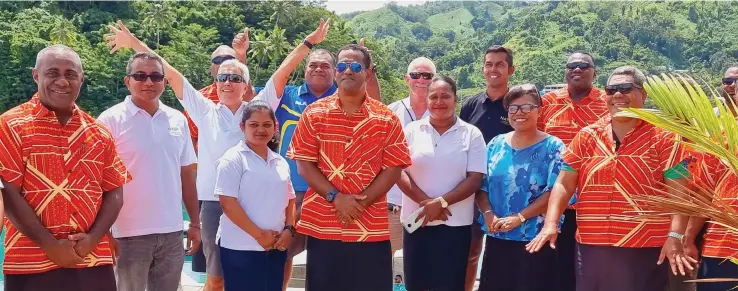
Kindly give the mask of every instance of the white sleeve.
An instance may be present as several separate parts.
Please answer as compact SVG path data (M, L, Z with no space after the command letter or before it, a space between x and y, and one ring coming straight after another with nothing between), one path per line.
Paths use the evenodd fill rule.
M487 164L486 147L483 136L480 130L473 126L471 126L470 138L469 145L469 150L467 154L467 172L474 172L481 173L487 175Z
M215 104L211 101L206 98L185 79L183 85L183 99L179 101L197 127L202 127L203 117Z
M282 94L277 94L274 84L273 78L270 78L263 89L262 89L254 99L257 100L261 100L269 104L272 109L276 111L279 106Z
M98 116L97 121L103 125L108 129L115 139L117 135L117 127L115 122L115 118L106 110Z
M243 165L239 158L227 152L223 157L216 161L216 177L214 193L216 197L220 195L238 198L240 189L241 176L243 172Z
M185 140L185 144L182 150L180 157L180 166L188 166L197 163L197 157L194 150L194 146L191 137L189 129L185 119L183 123L183 128L182 133Z
M288 183L288 190L287 188L288 199L294 199L296 198L295 191L292 184L291 179L292 178L289 178Z

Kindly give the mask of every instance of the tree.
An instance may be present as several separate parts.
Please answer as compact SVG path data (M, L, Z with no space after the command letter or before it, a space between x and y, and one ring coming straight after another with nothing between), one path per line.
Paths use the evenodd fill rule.
M55 24L52 28L49 34L50 39L52 43L57 44L72 45L76 40L76 29L73 24L69 21L65 19L61 18Z
M274 21L274 27L279 27L279 21L281 20L285 21L289 21L294 13L294 7L291 1L278 0L280 1L272 1L271 4L272 8L274 11L270 17L270 21Z
M149 25L155 27L157 39L156 40L156 49L158 50L160 46L160 36L161 28L172 25L175 19L174 15L168 8L167 1L162 2L151 5L151 8L145 13L144 24Z

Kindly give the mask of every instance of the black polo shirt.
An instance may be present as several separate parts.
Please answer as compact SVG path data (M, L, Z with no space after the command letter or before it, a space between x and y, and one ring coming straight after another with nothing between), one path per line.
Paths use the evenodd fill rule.
M488 97L486 91L483 91L467 99L461 107L460 118L466 122L476 126L482 133L486 143L489 143L495 136L513 131L508 120L506 111L503 105L502 96L495 101L491 101Z

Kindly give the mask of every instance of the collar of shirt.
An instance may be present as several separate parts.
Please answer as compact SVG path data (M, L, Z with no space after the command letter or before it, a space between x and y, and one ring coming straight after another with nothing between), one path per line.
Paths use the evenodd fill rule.
M259 157L259 159L264 159L261 157L257 155L259 154L255 153L243 140L239 142L238 147L241 152L249 152ZM266 163L270 165L272 161L275 160L279 159L280 155L276 153L271 150L268 149L267 154L267 158Z
M410 114L410 117L414 120L420 120L430 115L429 111L427 108L426 110L420 118L418 118L413 110L412 104L409 96L400 101L402 105L404 105L408 114Z
M129 116L133 116L137 114L135 113L141 112L147 115L149 114L143 109L142 109L135 104L131 99L131 95L128 95L123 102L126 108L129 115ZM152 117L152 119L156 117L162 113L162 112L161 108L165 105L160 101L159 102L159 106L160 106Z
M364 100L359 110L355 112L354 111L354 115L358 113L363 115L365 116L369 116L375 112L373 111L371 106L369 106L368 102L370 102L369 98L370 98L365 92ZM333 101L329 103L329 110L336 111L340 111L345 112L342 107L340 103L340 99L337 92L335 94L331 96L331 98L335 98Z
M54 116L56 116L56 114L41 103L37 93L32 96L30 101L29 102L34 105L32 112L37 118L44 117L45 117L50 114ZM79 112L79 109L75 102L73 105L72 119L73 118L77 116Z
M298 94L299 96L303 96L305 95L314 97L317 99L333 95L337 91L337 87L334 82L331 87L321 96L315 96L309 89L308 85L305 81L298 89Z
M435 132L435 128L430 123L430 116L427 116L417 122L420 122L421 127L425 129L426 130L434 130ZM457 130L461 125L460 118L456 117L455 118L454 124L443 134L448 133Z
M501 104L504 98L504 95L501 96L494 100L494 101L490 99L490 97L486 92L482 92L482 94L480 94L480 97L484 97L484 99L483 103L494 104L500 102Z

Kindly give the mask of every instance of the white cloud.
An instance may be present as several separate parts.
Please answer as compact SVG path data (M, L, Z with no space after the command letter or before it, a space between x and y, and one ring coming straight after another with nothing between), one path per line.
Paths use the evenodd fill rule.
M326 5L327 10L332 11L339 15L353 12L358 11L363 11L374 10L380 8L386 4L393 1L377 0L327 0ZM394 1L399 5L404 6L419 4L423 4L427 0L398 0Z

